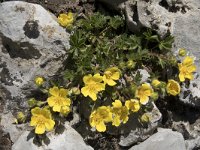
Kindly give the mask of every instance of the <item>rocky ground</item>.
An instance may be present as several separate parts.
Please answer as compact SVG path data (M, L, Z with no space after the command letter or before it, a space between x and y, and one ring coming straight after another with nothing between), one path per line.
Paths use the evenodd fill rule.
M24 100L33 95L36 87L32 86L35 75L48 75L47 78L51 79L53 75L62 70L66 55L66 49L69 49L69 34L61 27L57 23L55 19L60 12L67 12L70 10L81 15L93 13L95 10L108 11L119 14L124 15L126 19L127 27L134 32L139 32L141 28L146 27L154 29L163 37L170 32L175 38L173 49L175 55L178 48L184 48L197 57L195 61L198 68L197 73L200 69L199 66L200 52L199 54L200 40L200 21L199 17L200 13L200 4L198 0L145 0L138 1L134 0L130 1L120 0L98 0L100 1L88 0L25 0L23 1L40 5L36 5L20 2L10 2L5 3L6 0L1 0L0 7L0 91L0 122L0 150L8 150L12 148L16 150L27 149L33 150L42 149L72 149L76 146L76 149L128 150L155 150L159 149L168 150L200 150L200 79L198 74L195 75L195 79L188 85L183 85L183 91L177 100L172 97L168 97L155 103L154 109L151 113L153 119L147 126L143 127L137 125L135 120L124 126L119 129L124 134L112 134L117 132L110 131L110 133L95 133L90 131L87 121L81 120L75 111L66 125L67 130L64 134L48 136L52 142L48 145L43 146L39 148L33 143L34 139L27 141L26 138L30 136L28 132L23 130L28 128L27 125L13 125L13 116L19 110L27 107ZM63 141L55 140L63 138ZM55 15L50 15L49 11ZM146 72L143 72L144 77Z

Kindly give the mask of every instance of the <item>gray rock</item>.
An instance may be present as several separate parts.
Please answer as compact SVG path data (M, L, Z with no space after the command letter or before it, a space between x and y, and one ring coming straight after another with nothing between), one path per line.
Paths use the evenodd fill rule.
M56 74L63 66L63 62L66 60L67 56L66 52L69 48L69 35L57 22L56 17L39 5L18 1L12 1L10 2L6 2L0 3L0 40L2 44L0 44L0 82L2 83L0 86L1 91L0 92L6 95L3 99L5 103L9 110L17 109L26 107L26 101L28 97L30 97L35 88L34 81L35 76L42 76L47 79L52 76Z
M181 133L175 132L170 129L158 129L158 132L150 137L145 141L141 143L138 145L134 146L128 150L130 150L163 150L186 150L184 139Z
M15 118L10 111L9 113L2 115L0 121L0 126L3 130L5 133L9 133L11 141L14 142L16 141L23 132L23 130L26 128L26 124L24 124L18 125L14 124L14 118Z
M78 132L76 132L73 128L66 124L65 127L66 128L64 132L62 134L56 135L53 133L48 133L47 136L51 142L47 145L46 146L43 142L43 145L39 147L33 143L33 138L29 139L28 136L30 136L30 132L26 131L24 132L14 144L12 147L13 150L23 150L21 149L28 150L93 150L93 148L85 144L82 137L80 136Z
M200 137L198 137L196 138L191 140L187 140L185 141L186 147L187 150L192 150L197 149L195 150L200 149Z
M172 30L172 34L174 35L175 39L173 50L176 51L180 48L184 48L188 51L190 56L195 56L195 63L197 67L197 72L200 72L199 62L200 60L200 54L198 50L200 46L200 32L199 30L200 26L200 22L199 18L200 12L199 10L194 10L196 11L191 11L184 15L177 17L175 17L174 22L174 24ZM199 107L200 105L200 79L199 74L195 74L195 79L191 81L189 87L186 87L184 83L182 86L182 91L180 95L180 100L187 104L188 104Z
M135 117L129 118L129 120L126 124L121 126L120 129L121 133L125 134L124 135L120 137L120 140L119 145L122 146L127 147L125 146L130 146L137 143L138 142L144 141L146 139L151 135L152 135L157 128L162 118L162 115L158 109L155 105L156 104L153 104L154 108L149 112L147 113L150 117L151 118L149 123L148 123L145 128L145 125L142 126L141 123L138 122L138 116L132 115Z
M200 149L200 119L197 119L195 122L195 123L190 124L188 120L187 122L181 121L173 121L172 128L180 133L182 133L182 134L186 140L185 141L186 149L189 150Z

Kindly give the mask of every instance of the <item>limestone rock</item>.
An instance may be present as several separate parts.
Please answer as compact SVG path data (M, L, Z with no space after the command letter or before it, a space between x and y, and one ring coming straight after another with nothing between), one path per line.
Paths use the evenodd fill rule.
M172 131L171 129L158 129L158 132L150 137L145 141L141 143L138 145L134 146L128 150L147 150L145 149L152 150L186 150L186 149L183 136L180 133Z
M200 137L197 137L197 138L190 140L186 140L185 142L187 150L191 150L200 149Z
M46 149L53 150L93 150L93 148L85 144L82 138L73 128L68 125L65 125L65 130L62 134L56 135L53 133L48 133L47 136L49 139L50 140L48 145L45 145L43 142L43 145L39 147L33 143L33 138L29 139L30 133L31 132L25 131L14 144L12 147L13 150L20 150L24 149L29 150L48 150Z
M184 15L175 18L174 20L174 24L172 30L172 34L174 35L175 39L174 46L173 50L176 51L180 48L184 48L188 51L190 56L195 56L195 63L197 67L197 71L195 72L199 73L200 71L199 63L200 61L200 55L199 51L200 43L200 32L199 30L200 26L200 22L199 18L200 12L199 10L194 10L196 11L191 11L188 13ZM183 84L182 89L182 91L180 95L180 100L187 104L194 105L192 106L200 107L200 79L199 74L195 74L195 76L194 80L191 80L190 83L189 87L185 86L185 84Z
M162 118L162 115L158 109L155 105L154 103L154 109L153 107L152 111L148 112L148 116L149 115L151 119L149 123L145 126L144 124L142 127L141 123L138 122L138 116L131 118L129 118L129 120L126 124L121 126L119 130L124 134L120 139L119 145L122 146L127 147L125 146L130 146L137 143L138 142L144 141L146 139L151 135L153 134L153 133L157 128Z
M9 113L2 115L0 121L0 126L5 133L9 133L11 141L14 142L16 141L23 132L24 128L25 130L26 124L24 124L18 125L14 124L14 117L10 111Z
M34 78L37 76L42 76L48 79L54 75L63 67L63 64L67 57L66 50L70 49L69 48L69 34L56 22L56 17L39 5L35 4L28 3L20 1L11 1L7 2L0 3L0 61L0 82L2 83L0 88L0 92L4 94L4 97L0 96L4 101L9 110L17 109L21 109L27 106L25 102L29 96L30 97L35 88L34 83Z

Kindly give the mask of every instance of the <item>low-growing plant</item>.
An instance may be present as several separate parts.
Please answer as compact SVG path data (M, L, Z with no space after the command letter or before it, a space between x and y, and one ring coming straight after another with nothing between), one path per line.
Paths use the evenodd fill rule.
M97 12L90 16L84 18L78 19L74 22L75 19L70 18L70 29L71 33L70 42L71 47L67 52L68 58L66 62L66 68L63 74L63 78L65 83L58 86L48 87L43 86L44 81L41 77L37 77L35 81L39 88L44 92L48 94L46 101L39 101L31 98L28 103L31 109L31 120L30 125L35 127L35 134L42 134L53 129L56 125L61 123L58 118L64 118L72 111L72 106L75 101L78 108L83 107L80 101L89 101L87 108L92 112L88 117L89 124L99 132L105 132L107 123L117 127L128 122L129 116L137 113L139 122L148 122L150 119L146 113L153 108L152 102L161 99L168 95L177 96L181 90L181 82L193 79L193 74L196 69L193 58L186 55L186 51L180 48L179 55L176 57L171 50L173 41L173 38L170 34L163 38L150 29L144 29L139 33L134 34L127 31L123 17L119 16L106 16ZM140 69L146 70L151 76L145 81L142 80L142 74L140 74ZM61 25L68 27L68 21L62 20L68 17L62 19ZM180 63L177 57L184 58Z

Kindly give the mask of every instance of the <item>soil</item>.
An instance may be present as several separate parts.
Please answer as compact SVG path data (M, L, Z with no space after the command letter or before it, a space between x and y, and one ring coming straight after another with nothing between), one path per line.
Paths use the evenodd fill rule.
M61 13L70 11L75 12L79 14L82 13L86 14L91 13L95 10L95 1L93 0L20 0L26 2L38 4L42 6L46 9L48 10L57 16ZM0 2L11 1L13 0L0 0Z

